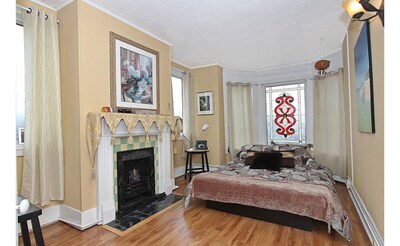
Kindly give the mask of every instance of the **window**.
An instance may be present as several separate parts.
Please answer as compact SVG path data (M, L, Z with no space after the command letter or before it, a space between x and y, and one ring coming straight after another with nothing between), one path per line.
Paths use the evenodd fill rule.
M183 97L182 86L182 80L183 79L172 76L172 83L173 103L173 111L174 116L178 116L182 118L183 112L183 106L182 102Z
M17 65L16 72L17 70L16 79L16 134L17 150L23 149L24 138L25 116L25 71L24 64L25 66L24 51L24 33L23 26L16 24L16 57Z
M306 124L305 105L304 100L305 98L304 83L287 85L266 87L267 126L267 133L268 145L272 142L281 143L302 143L306 142Z

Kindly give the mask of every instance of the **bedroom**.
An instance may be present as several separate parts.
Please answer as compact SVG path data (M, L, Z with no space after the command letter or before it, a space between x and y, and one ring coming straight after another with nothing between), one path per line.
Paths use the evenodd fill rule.
M95 181L91 178L92 172L89 155L86 149L86 116L88 112L99 112L103 106L110 104L109 31L114 31L142 45L156 49L159 53L159 73L161 81L170 81L171 68L175 66L182 69L178 63L182 61L173 59L174 48L136 28L129 25L85 1L73 1L57 11L57 18L62 24L59 29L60 43L61 79L62 86L63 124L65 168L65 197L61 204L67 206L83 213L96 207ZM214 165L225 163L226 136L223 110L226 103L223 95L224 89L223 84L230 80L238 81L240 79L254 78L252 82L300 79L307 78L316 73L308 67L307 77L288 78L278 77L282 72L293 74L298 73L299 66L288 66L278 71L270 68L260 72L247 71L216 65L214 66L191 69L196 92L214 91L214 114L207 116L195 116L195 129L199 130L204 123L208 123L212 126L201 136L208 141L210 152L210 163ZM379 88L374 88L375 104L375 112L382 115L375 115L376 134L364 134L359 132L355 126L353 133L353 162L355 186L382 239L384 234L383 203L383 109L383 83L373 83ZM372 41L372 49L383 50L383 27L379 25L379 19L375 18L371 23ZM160 114L170 114L171 94L167 86L160 85ZM373 54L382 53L381 57L373 55L374 65L374 81L383 80L383 52L373 52ZM319 57L321 37L317 37L314 45L306 48L315 51ZM29 6L34 4L28 1L17 1L18 5ZM338 56L342 57L343 35L337 48L341 48ZM324 44L328 46L329 40L324 40ZM315 58L309 58L302 61L310 61ZM171 64L171 55L173 61L178 62ZM326 50L327 54L334 50ZM373 183L371 175L375 175ZM340 2L336 3L340 9ZM346 26L342 32L346 33ZM381 163L376 166L372 163ZM380 3L374 3L377 7ZM195 64L192 68L199 66ZM335 57L331 58L333 62Z

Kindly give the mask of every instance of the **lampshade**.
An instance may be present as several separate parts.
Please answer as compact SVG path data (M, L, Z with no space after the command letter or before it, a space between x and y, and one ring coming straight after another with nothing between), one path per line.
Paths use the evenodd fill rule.
M20 203L16 208L18 209L21 214L25 214L29 209L29 207L30 205L28 200L27 199L23 199Z
M209 124L205 123L202 128L202 131L204 131L208 129L209 128Z
M347 10L348 14L352 17L356 17L358 18L362 16L365 11L361 4L356 0L344 0L342 3L343 8Z
M195 144L197 142L201 135L203 131L207 130L209 128L209 124L207 123L205 123L202 127L201 131L197 138L196 139Z

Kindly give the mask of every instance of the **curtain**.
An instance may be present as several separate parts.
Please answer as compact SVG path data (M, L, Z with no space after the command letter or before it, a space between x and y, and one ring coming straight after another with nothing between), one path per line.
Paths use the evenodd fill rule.
M183 138L183 141L185 148L189 148L193 146L194 145L193 141L195 140L194 137L193 131L194 127L194 107L193 103L194 101L192 87L191 75L189 72L185 72L182 77L183 97L183 111L182 116L184 124L183 125L183 132L184 136L188 139Z
M324 77L315 79L314 92L314 152L316 159L329 168L334 174L343 178L347 178L346 157L345 126L344 103L343 69L339 69L338 73L329 74Z
M49 13L42 11L38 12L37 8L33 8L31 14L24 13L25 68L25 110L26 114L25 127L24 161L21 194L33 203L43 206L49 204L50 200L64 200L63 148L61 122L60 70L59 65L58 27L55 17Z
M254 139L253 128L252 119L253 121L252 110L252 106L251 83L235 83L227 82L228 94L228 119L229 141L229 151L231 155L231 158L233 158L243 145L253 143Z

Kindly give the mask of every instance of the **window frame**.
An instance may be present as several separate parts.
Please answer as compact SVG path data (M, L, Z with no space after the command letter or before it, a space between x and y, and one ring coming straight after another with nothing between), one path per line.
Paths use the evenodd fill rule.
M183 117L183 80L182 76L176 76L176 74L171 74L171 81L172 93L172 97L173 101L172 102L173 108L173 112L172 112L174 116L176 116L174 111L175 111L174 101L175 99L173 92L172 78L175 78L180 80L181 82L181 96L182 100L181 107L182 116L179 117Z
M307 80L296 80L294 81L289 81L263 84L264 91L265 107L265 119L266 141L269 145L272 142L283 144L299 144L308 142L307 124L307 105L306 101L307 95ZM278 140L273 138L274 113L268 115L268 108L269 106L273 112L273 101L272 94L274 91L272 88L270 92L266 91L270 88L282 86L291 86L293 85L297 85L297 88L290 89L285 91L291 92L295 92L300 100L296 105L298 118L296 119L299 125L298 129L299 135L298 140ZM270 95L270 99L268 103L268 100L267 93L271 94ZM301 90L303 90L304 98L301 97ZM303 113L306 118L303 122L302 118ZM268 125L268 117L271 117L270 121L270 125ZM303 141L303 134L306 133L305 136ZM304 113L302 107L304 104ZM284 90L277 90L282 92ZM304 126L304 132L302 131ZM272 134L271 138L269 136Z

